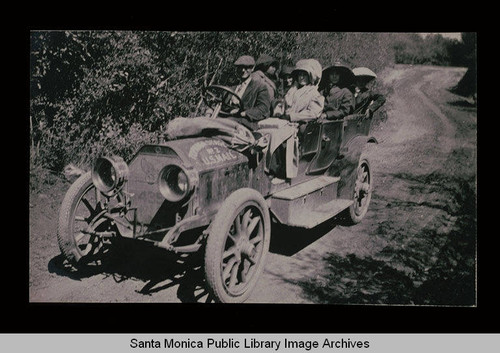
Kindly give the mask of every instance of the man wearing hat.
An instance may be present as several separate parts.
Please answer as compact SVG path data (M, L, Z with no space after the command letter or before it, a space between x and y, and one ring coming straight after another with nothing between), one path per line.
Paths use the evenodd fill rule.
M230 118L240 123L253 130L257 128L257 122L265 118L269 117L270 113L271 100L267 86L261 81L252 77L252 73L255 67L255 59L251 56L245 55L240 57L234 62L238 83L236 86L231 87L236 94L240 97L242 106L241 112L236 116Z
M271 101L271 106L272 116L280 116L284 114L285 108L285 101L284 97L292 87L294 84L294 79L292 75L293 69L294 71L294 66L287 65L283 65L279 74L280 81L278 85L277 92L275 99Z
M276 97L277 93L277 83L278 79L276 73L279 67L279 61L266 54L260 55L255 64L255 70L252 74L253 77L258 79L265 83L268 88L271 101Z
M386 101L385 97L381 94L373 91L373 83L377 76L373 71L365 67L358 67L353 69L356 84L354 94L356 107L355 108L355 113L365 114L367 118L371 118L374 112L380 108Z
M293 84L293 78L292 73L294 69L294 66L287 65L283 65L280 72L279 77L281 81L279 87L278 92L278 96L283 97L284 97Z

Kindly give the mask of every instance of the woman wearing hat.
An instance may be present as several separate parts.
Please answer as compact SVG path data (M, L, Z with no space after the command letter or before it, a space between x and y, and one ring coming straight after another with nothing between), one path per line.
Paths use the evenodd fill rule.
M339 62L337 62L323 70L323 78L320 84L320 89L325 99L324 110L320 117L323 119L334 120L341 119L353 112L355 103L353 94L349 88L354 82L354 75L350 68Z
M354 95L355 99L355 113L365 114L367 118L371 118L374 112L382 106L386 101L385 97L381 94L373 91L373 83L377 76L373 71L365 67L359 67L352 69L355 76L355 91Z
M321 65L314 59L303 59L298 61L292 73L294 80L294 84L288 91L285 96L285 100L286 108L284 118L293 122L303 122L317 119L323 110L324 102L324 97L319 93L317 85L321 78Z
M281 118L294 122L303 123L317 119L323 110L324 98L317 89L317 85L321 78L321 65L314 59L304 59L298 61L294 69L291 73L294 79L293 85L288 91L285 96L285 114L281 115ZM293 147L294 160L298 160L298 141L292 146L291 142L295 142L289 139L282 144L276 149L270 164L270 171L275 177L272 182L275 183L284 181L286 166L292 163L287 161L287 157ZM302 124L296 131L298 140L302 139L303 130L306 124Z

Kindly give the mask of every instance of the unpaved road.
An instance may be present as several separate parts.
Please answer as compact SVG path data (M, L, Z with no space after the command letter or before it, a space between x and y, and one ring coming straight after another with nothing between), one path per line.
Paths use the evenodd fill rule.
M476 110L469 101L448 91L465 74L465 69L422 66L397 66L379 76L392 90L386 105L387 115L376 120L372 132L379 142L366 151L371 163L375 186L372 202L366 217L360 224L350 227L340 226L334 218L310 231L275 227L265 271L248 303L315 303L384 304L475 305L475 251L476 233L475 226L477 154ZM163 250L124 243L120 257L116 256L99 272L76 273L67 268L60 257L55 234L59 207L69 183L63 181L30 197L30 255L29 302L203 302L210 301L204 286L203 275L196 258L183 263L165 255Z

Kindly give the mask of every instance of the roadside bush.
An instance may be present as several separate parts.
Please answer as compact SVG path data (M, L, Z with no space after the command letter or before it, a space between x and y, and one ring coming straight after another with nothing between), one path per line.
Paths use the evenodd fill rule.
M293 63L304 57L316 58L326 67L335 60L343 60L353 66L369 66L377 72L394 63L390 38L382 33L267 32L193 32L121 31L42 31L30 33L31 46L30 61L30 173L41 175L42 168L58 175L68 163L83 167L101 153L117 153L127 159L142 143L156 141L161 137L161 127L175 116L195 116L201 101L203 88L212 83L228 85L233 83L233 63L238 56L246 54L256 57L264 53L275 57L283 63Z
M476 53L475 33L469 32L461 32L462 41L454 39L446 38L439 34L430 34L424 37L416 33L399 33L389 34L392 38L395 62L399 64L419 64L430 65L453 66L463 66L470 67L471 61L475 61Z
M297 34L297 42L296 49L293 53L293 57L294 61L307 57L315 58L320 61L324 68L332 64L336 61L341 61L353 67L365 66L370 68L376 72L380 72L386 67L394 64L394 53L392 47L392 38L384 33L356 33L334 32L301 32Z

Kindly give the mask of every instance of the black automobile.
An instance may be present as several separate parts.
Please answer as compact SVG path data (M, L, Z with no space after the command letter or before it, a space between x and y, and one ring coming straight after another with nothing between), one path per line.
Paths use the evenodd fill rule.
M248 298L265 266L270 242L272 222L310 229L342 212L350 223L359 223L367 211L372 191L372 178L369 161L361 155L366 143L377 142L369 135L371 120L361 115L353 115L337 121L314 121L302 126L275 118L261 120L255 132L227 118L228 112L234 109L231 90L222 86L209 86L205 100L212 110L211 117L177 118L168 123L172 134L162 144L142 146L128 162L117 156L104 156L97 159L91 170L77 179L67 192L61 206L57 237L60 249L65 258L79 267L99 260L113 244L113 239L122 237L145 241L166 250L180 254L204 251L204 270L208 287L217 302L242 302ZM278 177L275 168L277 160L282 175Z

